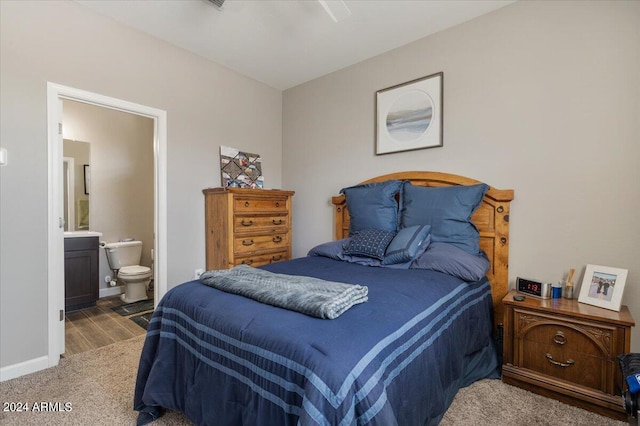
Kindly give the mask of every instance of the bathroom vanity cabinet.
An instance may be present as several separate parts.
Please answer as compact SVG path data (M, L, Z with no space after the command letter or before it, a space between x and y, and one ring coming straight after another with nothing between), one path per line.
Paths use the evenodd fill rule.
M98 266L99 244L98 237L82 237L80 238L64 238L64 245L65 269L65 311L68 312L88 307L95 306L99 295L99 271Z

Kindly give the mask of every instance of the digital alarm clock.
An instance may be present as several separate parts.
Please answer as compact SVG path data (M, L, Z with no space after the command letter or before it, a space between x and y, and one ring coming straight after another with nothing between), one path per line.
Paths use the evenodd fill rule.
M550 299L552 296L552 287L550 283L545 283L533 280L518 277L516 281L516 287L518 292L524 293L538 298L545 299Z

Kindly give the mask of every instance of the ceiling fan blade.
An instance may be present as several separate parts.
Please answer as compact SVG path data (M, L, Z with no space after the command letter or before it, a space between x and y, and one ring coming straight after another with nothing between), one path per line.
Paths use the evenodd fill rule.
M332 19L335 23L350 16L351 12L350 10L343 0L318 0L327 13Z
M222 8L223 4L224 4L225 0L206 0L208 1L214 5L219 8Z

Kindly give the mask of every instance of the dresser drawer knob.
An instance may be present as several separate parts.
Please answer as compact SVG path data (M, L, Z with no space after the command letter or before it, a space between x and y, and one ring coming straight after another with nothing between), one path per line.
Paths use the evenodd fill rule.
M277 220L273 219L272 221L273 225L280 225L284 222L283 221L282 219Z
M568 359L565 363L553 360L553 358L551 354L548 353L545 355L548 361L554 365L561 367L569 367L575 364L575 361L571 359Z
M250 205L250 204L247 200L244 204L245 207L249 207Z
M279 202L275 202L275 207L280 207L280 203Z
M246 223L244 219L243 219L241 223L242 226L247 226L245 227L252 226L254 221L250 220L247 222Z
M250 246L254 244L254 242L251 238L251 240L242 240L242 245L245 246Z
M277 236L273 237L272 241L275 243L279 243L283 241L283 238L280 236Z
M567 340L564 334L560 331L559 331L554 335L553 340L553 342L559 345L563 345L567 343Z
M283 256L281 255L273 255L271 259L272 262L278 261L282 259Z
M253 258L248 260L242 260L241 264L248 265L252 265L254 262Z

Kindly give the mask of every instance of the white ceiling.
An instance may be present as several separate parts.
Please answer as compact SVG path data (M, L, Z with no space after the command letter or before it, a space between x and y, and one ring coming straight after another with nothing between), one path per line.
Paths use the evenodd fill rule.
M227 0L221 10L206 0L75 0L86 7L153 36L190 51L278 89L286 89L343 68L510 4L516 0L412 0L344 0L352 14L335 24L317 0Z

